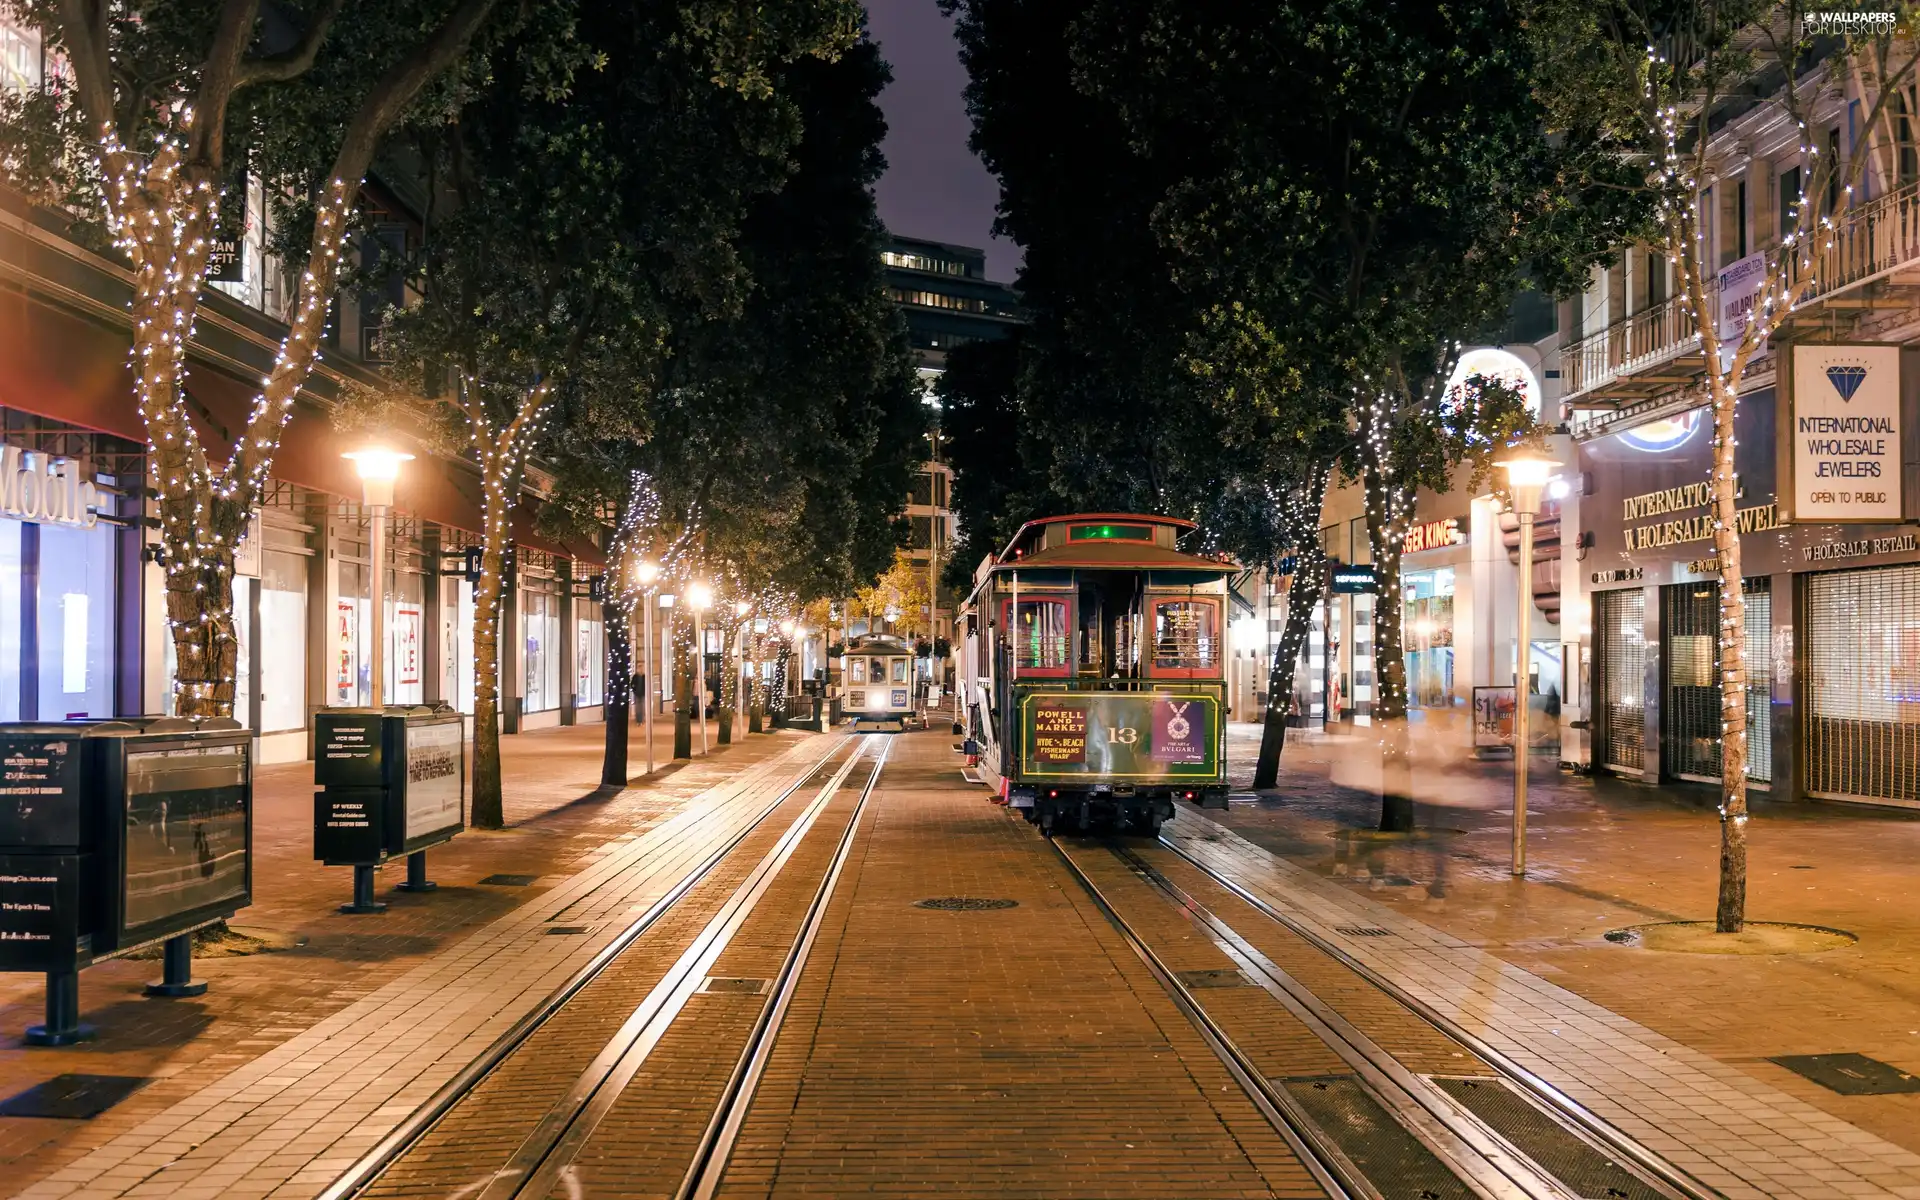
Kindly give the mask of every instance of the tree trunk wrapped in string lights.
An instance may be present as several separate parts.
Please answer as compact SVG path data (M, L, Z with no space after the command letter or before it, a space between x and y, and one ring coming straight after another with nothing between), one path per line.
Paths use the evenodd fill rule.
M1331 463L1316 463L1308 467L1307 479L1282 501L1292 567L1284 627L1269 668L1267 704L1263 715L1262 738L1256 761L1253 786L1258 789L1274 787L1285 739L1298 659L1310 631L1314 611L1324 598L1326 558L1320 538L1320 518L1332 472Z
M93 146L94 193L114 242L133 267L133 367L164 556L167 625L176 652L175 709L183 717L231 716L234 705L238 647L232 603L235 553L261 499L298 393L313 369L340 271L344 240L362 180L384 135L404 117L423 88L459 59L493 7L492 0L465 0L425 24L427 34L371 79L340 72L315 85L305 82L346 0L323 0L289 48L269 53L260 45L259 0L226 0L209 34L185 34L167 24L144 21L137 10L64 0L25 13L64 55L68 71L48 86L70 90ZM313 226L285 337L238 436L222 462L189 420L186 396L188 351L220 219L232 111L241 94L272 86L316 89L349 116L325 176L312 184ZM196 71L142 79L141 70L165 60L198 63Z

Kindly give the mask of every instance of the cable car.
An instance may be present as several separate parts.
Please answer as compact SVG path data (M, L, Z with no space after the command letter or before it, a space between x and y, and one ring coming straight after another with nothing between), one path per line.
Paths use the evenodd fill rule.
M1025 524L1000 554L983 559L960 617L961 671L969 749L978 753L984 781L1045 831L1104 823L1135 833L1155 834L1180 799L1225 808L1225 625L1230 562L1182 552L1175 544L1195 523L1151 515L1095 513L1046 518Z
M882 634L857 637L849 640L842 658L844 702L842 711L853 723L855 731L900 732L913 715L914 647L896 637Z

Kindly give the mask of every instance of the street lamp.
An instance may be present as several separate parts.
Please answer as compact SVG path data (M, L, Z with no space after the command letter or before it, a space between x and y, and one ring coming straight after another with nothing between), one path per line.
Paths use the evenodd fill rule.
M343 457L352 462L363 485L363 502L370 510L369 554L371 559L370 704L375 710L384 707L386 522L401 464L415 456L376 445L345 453ZM387 906L373 899L373 865L355 865L353 903L340 907L346 913L378 913ZM408 877L404 890L430 891L435 885L426 879L424 850L407 855Z
M655 677L652 670L654 590L661 568L658 564L649 560L642 560L635 564L635 577L642 590L643 602L642 660L643 694L640 698L644 712L644 735L646 743L647 773L650 777L655 768L652 694L655 686Z
M373 446L345 453L343 457L352 461L363 486L363 501L370 510L370 557L372 561L371 606L371 707L384 707L385 635L385 614L384 607L387 511L393 502L395 483L402 463L415 457L409 453Z
M1513 510L1519 522L1519 589L1517 619L1518 652L1515 691L1514 735L1515 755L1515 795L1512 826L1511 872L1516 877L1525 875L1525 832L1529 755L1529 695L1534 521L1540 509L1542 493L1559 464L1551 460L1522 456L1495 464L1506 470Z
M711 589L706 583L694 582L687 589L687 599L695 614L696 654L696 672L695 691L696 703L699 713L703 756L711 753L708 737L704 637L703 614L711 606L713 598Z

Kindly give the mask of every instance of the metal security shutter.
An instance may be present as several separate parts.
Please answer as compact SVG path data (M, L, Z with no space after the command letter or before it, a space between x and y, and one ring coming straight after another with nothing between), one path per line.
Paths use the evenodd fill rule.
M1808 578L1805 641L1808 669L1805 728L1808 793L1821 797L1920 803L1920 565L1816 575Z
M1665 770L1673 776L1718 783L1722 770L1721 657L1718 650L1719 584L1704 581L1662 588L1662 621L1665 696L1661 714ZM1746 603L1745 667L1747 674L1748 732L1747 778L1763 783L1771 779L1771 610L1768 580L1751 578L1742 584Z
M1594 598L1597 672L1595 682L1599 762L1610 769L1641 772L1644 758L1645 592L1636 588L1597 593Z

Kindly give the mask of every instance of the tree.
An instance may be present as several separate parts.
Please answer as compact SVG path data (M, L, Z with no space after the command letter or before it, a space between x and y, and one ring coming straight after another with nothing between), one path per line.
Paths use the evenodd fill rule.
M67 63L41 95L10 98L0 110L0 154L10 179L43 198L58 198L102 222L132 267L136 394L149 445L149 468L164 549L168 624L176 652L175 709L183 716L228 716L232 713L237 657L232 598L235 553L266 485L285 423L318 355L362 180L387 134L428 97L430 86L463 58L492 13L495 0L319 0L287 10L293 28L262 17L260 0L176 0L110 4L74 0L27 0L12 6ZM192 422L185 396L186 358L213 246L234 216L222 193L237 182L241 196L248 171L265 178L296 241L306 243L287 335L240 434L229 448L207 442ZM522 8L518 16L564 29L571 10L559 4Z
M432 408L480 468L483 489L482 574L476 587L474 824L501 823L497 712L499 606L515 508L527 459L548 442L633 445L649 425L644 406L676 315L732 304L739 273L734 243L746 193L777 182L789 133L759 57L729 63L703 40L699 7L662 3L637 10L595 10L581 31L602 60L564 95L541 95L537 74L510 64L433 139L431 160L444 178L449 210L410 270L423 301L388 318L387 347L419 395L434 395L446 366L448 400ZM766 53L834 53L847 37L846 8L837 2L796 0L755 10ZM731 136L740 153L711 154L711 139ZM602 459L600 476L629 484ZM565 429L548 426L555 410L567 418Z
M945 387L957 403L947 430L960 505L965 552L975 560L1030 517L1079 508L1183 514L1197 509L1219 480L1218 443L1181 357L1192 315L1172 276L1172 254L1153 229L1152 216L1188 163L1177 155L1143 155L1114 105L1078 86L1074 38L1094 7L1088 0L1042 5L1023 0L941 0L952 16L970 80L966 94L973 130L969 143L1000 183L996 231L1014 239L1025 251L1017 283L1030 324L1011 350L959 348L952 365L964 374ZM966 495L965 479L977 486L991 477L990 499ZM955 556L950 577L962 581L973 564ZM967 379L975 362L989 374ZM1011 394L1003 382L1012 366Z
M1087 88L1118 109L1142 155L1182 165L1153 221L1176 255L1174 270L1200 311L1200 351L1253 359L1267 392L1305 405L1277 410L1272 429L1290 443L1333 420L1349 428L1342 468L1364 486L1371 557L1388 603L1376 607L1374 722L1383 754L1382 828L1410 829L1412 810L1406 760L1405 665L1400 642L1398 554L1417 485L1444 483L1457 455L1501 443L1515 425L1498 392L1478 390L1464 406L1443 394L1459 343L1488 337L1528 275L1551 290L1565 290L1616 241L1632 211L1606 199L1619 167L1593 139L1540 137L1543 110L1529 89L1536 66L1516 9L1506 0L1417 8L1328 0L1251 7L1222 0L1100 0L1075 28L1075 59Z
M1894 126L1912 118L1901 102L1920 62L1909 6L1899 4L1888 22L1852 25L1842 34L1817 37L1807 4L1751 1L1534 0L1528 16L1543 66L1536 87L1555 130L1591 131L1610 142L1640 173L1636 181L1656 208L1650 238L1672 259L1683 307L1699 339L1714 433L1710 487L1715 556L1719 564L1721 755L1720 843L1716 930L1737 934L1745 922L1748 727L1745 612L1734 433L1741 381L1760 350L1819 283L1818 266L1871 163L1888 191L1909 137ZM1758 103L1773 107L1803 132L1796 168L1800 193L1779 243L1763 250L1764 270L1750 315L1736 336L1724 340L1713 316L1714 264L1702 249L1711 218L1702 208L1717 173L1712 137L1720 123ZM1814 109L1824 91L1851 86L1863 101L1862 132L1870 151L1845 158L1814 139Z
M916 627L918 615L928 610L929 598L926 575L903 551L896 551L892 566L868 586L858 589L855 599L856 605L868 618L869 631L876 632L873 625L874 617L887 621L889 633L896 625L903 624L908 635Z

